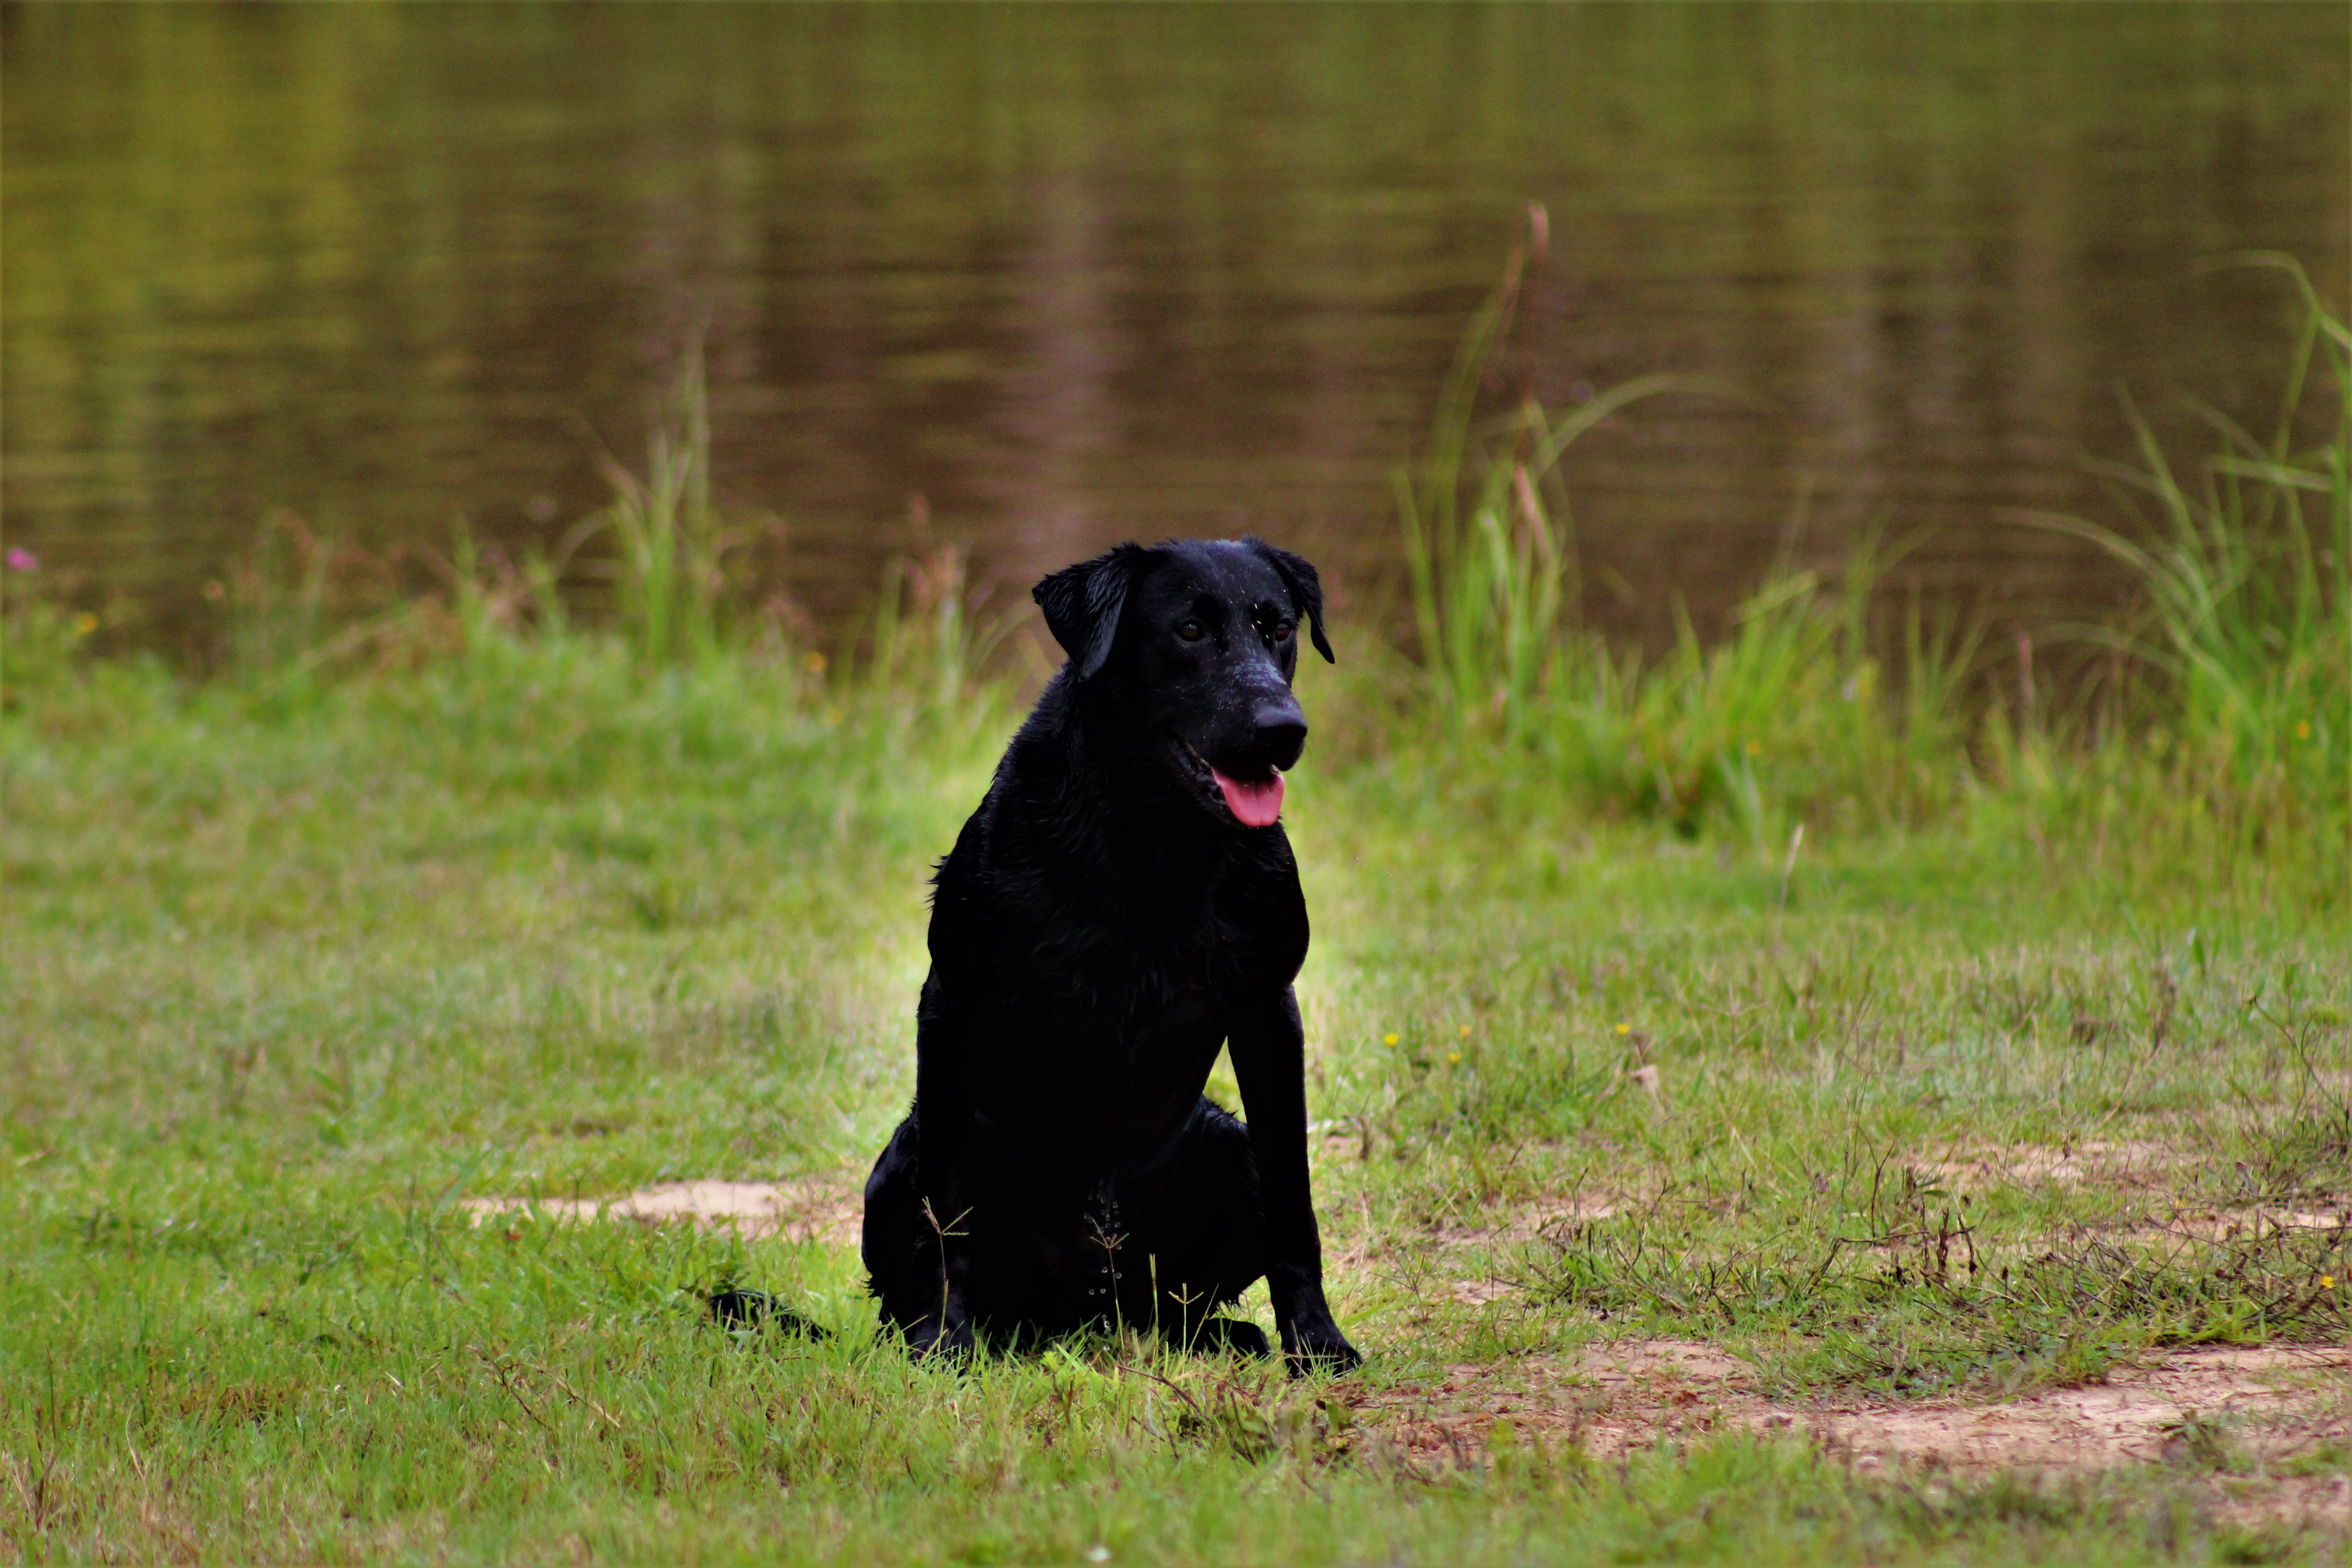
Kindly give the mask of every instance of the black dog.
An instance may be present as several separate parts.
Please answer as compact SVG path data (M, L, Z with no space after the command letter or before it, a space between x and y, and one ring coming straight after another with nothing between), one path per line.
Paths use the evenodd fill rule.
M1322 1289L1319 1237L1308 1189L1301 1021L1291 988L1309 939L1291 847L1277 822L1285 770L1299 757L1307 729L1291 689L1301 619L1328 661L1318 575L1303 558L1250 540L1123 546L1045 578L1034 593L1069 660L1045 689L934 880L929 973L920 994L916 1098L866 1183L862 1254L885 1317L919 1350L966 1351L980 1334L1014 1344L1117 1321L1176 1339L1268 1353L1259 1329L1213 1314L1264 1276L1292 1368L1349 1369L1361 1360L1332 1320ZM1249 1121L1240 1122L1201 1092L1221 1046L1229 1045Z

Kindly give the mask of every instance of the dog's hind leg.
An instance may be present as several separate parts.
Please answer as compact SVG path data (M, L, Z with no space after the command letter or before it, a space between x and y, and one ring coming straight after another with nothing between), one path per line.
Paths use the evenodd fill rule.
M1148 1310L1160 1334L1181 1346L1207 1351L1228 1349L1250 1354L1270 1354L1265 1336L1255 1325L1217 1315L1266 1272L1267 1262L1255 1159L1245 1125L1204 1098L1185 1134L1174 1180L1138 1227L1129 1253L1140 1253L1150 1278L1148 1289L1134 1296L1122 1289L1122 1307L1131 1315Z
M903 1331L911 1349L926 1352L940 1337L945 1291L943 1251L940 1237L926 1217L916 1181L916 1142L912 1117L901 1121L876 1164L866 1185L861 1253L869 1279L869 1289L880 1301L884 1326Z

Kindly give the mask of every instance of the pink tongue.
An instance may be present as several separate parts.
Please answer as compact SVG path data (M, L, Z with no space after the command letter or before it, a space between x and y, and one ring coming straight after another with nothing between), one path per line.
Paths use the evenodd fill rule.
M1248 782L1233 779L1213 767L1211 771L1233 815L1244 825L1255 827L1272 826L1278 818L1284 794L1284 781L1280 773L1272 773L1264 781Z

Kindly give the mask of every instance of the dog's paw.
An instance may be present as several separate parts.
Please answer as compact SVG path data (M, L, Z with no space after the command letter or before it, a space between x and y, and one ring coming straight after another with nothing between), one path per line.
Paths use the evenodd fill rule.
M1213 1354L1224 1351L1246 1357L1270 1358L1274 1352L1263 1330L1254 1323L1235 1319L1213 1317L1200 1323L1190 1346L1202 1353Z
M1311 1374L1342 1375L1360 1367L1364 1358L1335 1326L1324 1325L1315 1329L1300 1329L1286 1336L1286 1357L1291 1375L1296 1378Z
M917 1326L908 1336L908 1349L917 1360L941 1362L960 1368L974 1358L977 1348L976 1335L970 1322L958 1322L942 1334L928 1320Z

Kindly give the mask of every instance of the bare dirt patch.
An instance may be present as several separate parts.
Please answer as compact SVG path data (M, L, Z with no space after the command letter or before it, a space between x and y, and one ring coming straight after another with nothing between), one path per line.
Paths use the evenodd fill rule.
M1597 1192L1548 1196L1527 1202L1449 1213L1439 1217L1431 1227L1429 1238L1444 1248L1460 1248L1528 1241L1538 1237L1556 1226L1570 1222L1607 1219L1622 1212L1632 1201L1619 1194Z
M2352 1199L2328 1198L2312 1206L2297 1208L2263 1205L2217 1209L2175 1206L2168 1215L2147 1220L2146 1228L2186 1240L2212 1244L2242 1240L2252 1241L2279 1231L2352 1232Z
M864 1201L853 1176L836 1178L807 1177L782 1183L749 1183L710 1180L667 1183L617 1196L589 1199L566 1198L488 1197L467 1200L463 1205L477 1225L497 1216L532 1216L562 1222L623 1220L651 1226L681 1222L709 1229L732 1229L746 1237L781 1236L791 1240L849 1247L857 1245Z
M1433 1460L1483 1447L1495 1423L1507 1419L1520 1430L1575 1441L1595 1457L1612 1457L1659 1442L1738 1431L1789 1433L1810 1438L1864 1469L2075 1472L2169 1460L2252 1470L2352 1436L2352 1347L2178 1351L2112 1373L2105 1384L2001 1401L1906 1402L1853 1398L1775 1403L1758 1392L1752 1366L1704 1342L1639 1339L1595 1348L1573 1363L1533 1358L1513 1363L1454 1365L1436 1384L1381 1392L1366 1405L1394 1418L1393 1436L1408 1448ZM2238 1483L2247 1510L2352 1522L2352 1489L2326 1478Z
M1519 1294L1519 1288L1509 1281L1491 1278L1479 1279L1459 1279L1452 1282L1449 1289L1452 1298L1461 1304L1476 1307L1512 1298Z
M1999 1184L2116 1185L2148 1186L2182 1167L2185 1156L2171 1145L2153 1141L2082 1141L2053 1146L2027 1144L1970 1147L1913 1163L1913 1170L1940 1177L1958 1186L1975 1188Z

